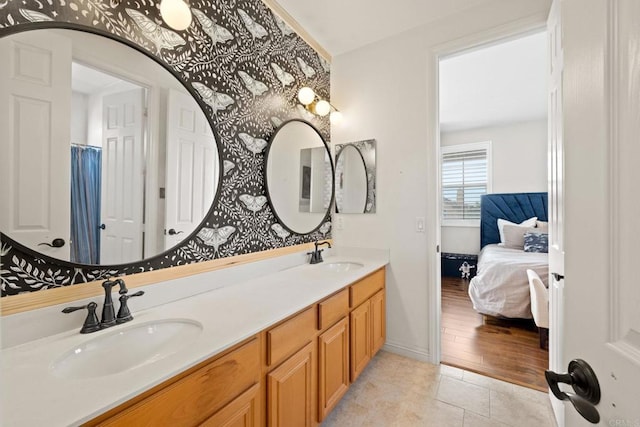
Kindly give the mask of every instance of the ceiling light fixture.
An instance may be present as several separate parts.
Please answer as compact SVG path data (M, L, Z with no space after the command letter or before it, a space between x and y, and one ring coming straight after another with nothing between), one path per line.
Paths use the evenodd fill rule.
M183 0L162 0L160 4L160 11L162 18L168 26L175 30L182 31L187 29L190 25L192 21L192 14L187 2Z
M330 121L333 125L342 120L342 115L339 110L338 110L326 100L322 99L309 87L302 87L298 92L298 99L305 107L309 111L319 116L325 116L329 114Z

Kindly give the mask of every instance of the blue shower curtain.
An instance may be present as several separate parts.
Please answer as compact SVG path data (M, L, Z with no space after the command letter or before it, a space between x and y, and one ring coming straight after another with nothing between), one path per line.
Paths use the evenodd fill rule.
M70 261L78 263L89 264L100 264L100 232L101 188L101 149L97 147L72 145L71 150L71 251Z

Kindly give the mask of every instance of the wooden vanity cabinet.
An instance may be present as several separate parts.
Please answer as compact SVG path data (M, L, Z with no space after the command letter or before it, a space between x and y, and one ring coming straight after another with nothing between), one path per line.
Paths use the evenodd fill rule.
M256 400L260 387L260 351L259 338L255 337L247 342L162 384L134 399L91 421L86 425L113 426L148 426L171 425L185 427L206 424L213 425L210 420L238 420L228 425L256 425L250 423L260 419L260 406Z
M312 427L313 423L315 396L315 370L314 361L315 347L314 343L310 342L300 350L267 375L267 418L269 427L295 427Z
M350 384L349 375L349 319L345 316L333 326L323 333L318 338L318 421L321 422L341 399L348 389Z
M263 425L259 415L260 400L261 395L260 390L260 384L256 384L248 390L243 393L200 425L202 427L257 427Z
M187 426L261 427L316 427L328 415L385 341L385 270L382 268L260 333L254 337L169 380L89 422L89 426L154 426L158 425Z
M266 396L267 426L274 427L298 426L302 427L311 426L316 412L314 404L316 397L316 373L315 356L316 352L315 339L317 332L317 303L310 307L282 322L266 332L266 363L268 372L266 376L267 392Z
M354 309L350 314L350 377L352 382L354 382L372 358L371 343L371 309L369 300Z
M386 338L386 316L385 303L385 290L381 289L370 299L371 331L371 355L372 357L381 349L385 342Z
M350 291L351 306L354 307L350 314L350 373L351 381L354 382L384 343L386 338L384 286L385 282L384 269L380 269L351 286Z
M318 304L318 327L321 332L318 338L318 423L322 421L339 401L348 389L350 383L349 378L349 288L345 289L325 299Z

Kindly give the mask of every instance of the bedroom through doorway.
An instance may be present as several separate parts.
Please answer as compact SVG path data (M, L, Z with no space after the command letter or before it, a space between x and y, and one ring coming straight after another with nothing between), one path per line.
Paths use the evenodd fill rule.
M540 30L442 57L439 62L440 171L441 211L441 363L543 391L547 390L544 373L548 366L548 310L545 296L548 273L548 256L545 250L547 219L547 32Z

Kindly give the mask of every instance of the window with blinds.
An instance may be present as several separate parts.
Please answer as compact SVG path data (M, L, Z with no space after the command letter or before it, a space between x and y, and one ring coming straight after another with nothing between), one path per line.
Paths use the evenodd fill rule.
M490 191L490 142L477 143L442 147L441 179L442 197L442 219L444 226L448 223L467 223L477 225L480 218L480 197Z

